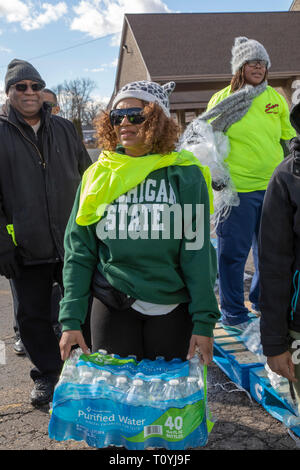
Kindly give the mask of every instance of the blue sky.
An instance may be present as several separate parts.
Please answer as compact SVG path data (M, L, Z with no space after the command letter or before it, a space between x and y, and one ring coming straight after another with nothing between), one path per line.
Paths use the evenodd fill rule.
M45 2L37 0L0 0L0 88L2 88L7 65L11 59L16 58L28 60L37 68L50 88L66 80L84 77L89 77L96 82L97 86L94 92L95 99L106 101L110 96L113 89L119 48L119 44L124 12L130 13L209 12L288 11L293 0L209 0L140 0L49 0Z

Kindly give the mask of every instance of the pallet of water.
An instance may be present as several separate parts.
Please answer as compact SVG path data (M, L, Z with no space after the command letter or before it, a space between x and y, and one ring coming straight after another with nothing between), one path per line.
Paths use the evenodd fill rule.
M133 450L142 450L150 447L180 450L204 446L207 442L209 433L213 426L213 420L207 407L206 394L206 366L201 365L197 356L186 362L176 358L167 362L162 356L152 360L137 361L134 356L122 357L102 351L88 355L83 354L81 350L77 348L65 363L61 376L54 392L53 401L50 412L49 437L58 441L70 440L84 441L90 446L100 448L112 446L120 446Z
M268 366L266 366L251 370L250 375L250 393L259 404L261 404L266 411L275 418L284 423L296 436L300 437L300 419L297 401L294 395L293 388L287 379L271 372Z

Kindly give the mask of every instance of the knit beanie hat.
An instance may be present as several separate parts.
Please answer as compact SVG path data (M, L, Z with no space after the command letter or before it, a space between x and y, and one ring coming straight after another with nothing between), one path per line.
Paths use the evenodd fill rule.
M271 61L267 52L263 45L257 41L253 39L249 39L246 37L236 37L235 40L234 45L232 49L232 56L231 65L233 76L247 61L256 59L263 60L267 62L267 69L269 69L271 65Z
M113 101L112 105L112 109L116 108L117 103L126 98L137 98L137 99L149 102L156 102L162 109L169 118L170 116L169 96L176 86L175 82L170 82L161 86L157 83L144 80L142 81L138 81L127 84L119 91Z
M29 63L23 60L13 59L9 64L7 70L5 78L5 88L6 94L10 86L23 80L31 80L35 82L43 84L45 88L46 84L41 77L37 70Z

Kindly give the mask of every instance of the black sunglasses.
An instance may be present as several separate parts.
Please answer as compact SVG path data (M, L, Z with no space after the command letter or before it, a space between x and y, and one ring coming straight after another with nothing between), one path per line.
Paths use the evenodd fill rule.
M24 83L18 83L14 85L15 89L19 92L25 92L29 86L32 90L33 91L40 91L45 87L40 83L35 83L28 85Z
M120 125L124 118L126 116L128 120L131 124L140 124L145 121L145 117L143 115L143 108L129 108L125 109L115 109L110 111L110 121L112 126L116 126Z

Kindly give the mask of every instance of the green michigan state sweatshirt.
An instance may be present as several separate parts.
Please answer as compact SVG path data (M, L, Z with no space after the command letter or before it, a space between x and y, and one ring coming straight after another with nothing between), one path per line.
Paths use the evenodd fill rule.
M80 194L79 188L65 234L65 258L63 274L65 293L61 302L59 319L63 326L63 330L79 330L87 312L92 277L95 269L99 270L112 286L133 298L148 302L167 305L181 303L188 303L194 326L192 333L211 337L216 322L220 315L214 291L217 269L216 252L210 241L210 215L208 191L202 172L196 165L185 166L173 165L153 171L138 185L109 204L100 220L90 225L82 226L76 223Z

